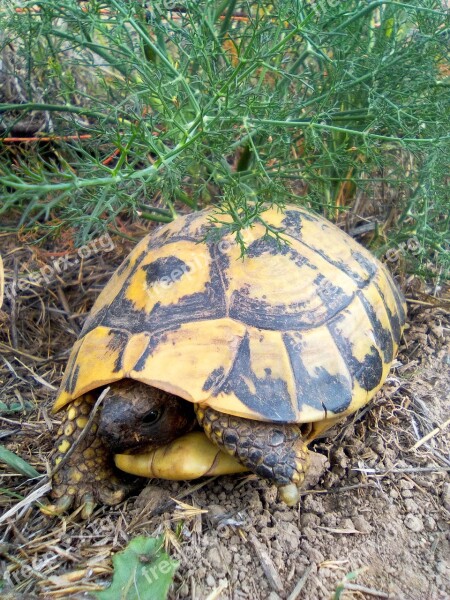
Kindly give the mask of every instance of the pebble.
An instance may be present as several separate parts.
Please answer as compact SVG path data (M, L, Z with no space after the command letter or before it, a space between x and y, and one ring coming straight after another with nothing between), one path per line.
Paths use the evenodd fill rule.
M423 530L424 526L422 520L418 517L410 513L405 516L404 522L405 526L412 531L417 532L419 532Z
M317 530L313 527L304 527L302 533L308 540L315 540L317 536Z
M448 511L450 511L450 483L444 483L443 487L442 496L442 501L444 508Z
M302 548L307 555L309 560L317 565L321 564L325 559L324 555L317 548L313 543L308 542L304 541L302 545Z
M445 577L450 577L450 567L447 561L442 560L436 563L436 570L442 575L447 576Z
M214 577L210 574L209 573L206 577L206 584L210 587L212 588L215 587L215 581Z
M325 509L321 501L315 498L311 495L307 495L304 499L302 505L302 509L307 512L312 512L318 515L321 515L325 513Z
M320 520L319 516L313 513L303 513L300 519L302 527L306 527L311 526L313 527L320 524Z
M369 522L366 520L364 516L360 515L353 517L354 528L363 533L370 533L373 529Z
M409 498L408 497L405 501L405 507L409 514L410 513L415 513L420 512L419 506L417 504L413 499Z
M424 524L426 530L431 531L435 531L436 529L436 522L434 518L430 516L425 516L423 520Z
M285 544L285 546L289 554L295 552L299 546L300 532L296 526L291 523L285 523L282 529L283 531L283 536L282 538Z
M405 479L401 479L399 482L399 487L403 490L412 490L414 487L414 483Z
M349 518L344 518L340 521L339 526L340 529L349 530L354 530L355 528L354 522Z
M292 510L281 511L277 510L279 511L274 511L273 516L276 520L278 520L286 522L291 522L295 520L297 516L296 512Z
M217 547L213 547L208 550L206 554L207 559L213 567L223 571L226 567L226 566L231 564L231 554L228 549L222 546L220 553Z

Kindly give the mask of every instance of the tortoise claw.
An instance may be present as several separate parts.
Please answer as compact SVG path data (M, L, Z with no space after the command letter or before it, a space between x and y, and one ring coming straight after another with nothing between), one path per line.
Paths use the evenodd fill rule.
M300 493L299 489L297 485L293 483L288 484L283 486L278 487L280 498L286 505L291 507L296 505L299 501L300 497Z
M88 520L92 515L96 506L96 504L94 500L93 494L89 493L86 493L83 497L83 507L81 513L81 518L84 520Z
M40 508L41 512L47 516L59 516L63 514L69 510L72 506L74 502L74 497L67 494L59 498L54 504L46 505L42 505Z

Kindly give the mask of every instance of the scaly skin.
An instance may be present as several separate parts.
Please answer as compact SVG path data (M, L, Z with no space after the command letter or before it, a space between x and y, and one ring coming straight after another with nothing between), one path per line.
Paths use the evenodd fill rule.
M193 406L173 395L129 379L125 379L110 385L102 407L97 413L86 437L79 439L89 419L98 393L86 394L72 402L64 411L62 424L57 434L56 445L57 451L53 460L55 468L70 453L63 465L54 475L52 496L57 502L44 510L48 515L60 514L72 507L77 507L83 504L82 517L87 518L91 515L97 503L115 505L121 502L130 488L116 473L112 454L128 450L137 451L144 446L159 447L190 431L196 422Z
M56 499L56 503L43 509L46 514L53 515L63 514L73 506L85 505L80 516L85 519L91 515L97 503L115 505L122 501L129 490L129 486L116 476L110 449L105 446L102 440L97 434L99 414L95 419L87 435L75 448L60 470L56 472L53 478L52 498ZM89 419L95 399L91 394L87 394L72 402L63 415L63 420L57 433L56 444L57 451L53 459L54 468L58 465L72 448L81 434Z
M299 489L304 479L309 463L309 455L305 441L298 425L266 423L237 417L219 412L211 408L203 408L196 406L196 414L199 422L209 439L221 449L235 457L250 470L278 487L283 501L289 505L295 505L299 498Z

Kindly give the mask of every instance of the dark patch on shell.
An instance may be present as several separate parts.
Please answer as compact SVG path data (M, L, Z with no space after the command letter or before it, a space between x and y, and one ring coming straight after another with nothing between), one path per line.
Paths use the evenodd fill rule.
M303 214L299 211L293 210L286 210L282 222L285 232L297 239L299 239L301 234Z
M115 353L118 351L119 353L114 365L113 370L113 374L123 369L123 353L126 347L129 338L129 334L123 330L112 329L108 332L109 338L107 345L107 349Z
M373 307L362 293L358 291L358 295L363 305L371 324L373 333L378 346L383 353L385 363L390 363L393 358L393 343L392 330L384 328L377 315Z
M234 393L249 409L274 422L295 422L295 415L288 400L289 395L286 381L266 375L263 379L257 377L251 368L252 364L249 339L248 333L242 341L238 350L233 367L220 390L226 394Z
M393 295L396 303L398 316L402 327L405 323L406 319L406 315L404 305L405 300L403 295L399 289L396 283L385 267L385 276L387 280Z
M345 293L344 289L334 284L322 274L318 274L313 283L317 286L317 292L324 305L327 307L327 319L330 319L349 305L353 298L353 295L349 295Z
M89 315L81 331L80 338L84 337L87 333L100 326L111 327L117 327L132 332L129 328L130 322L130 316L135 312L132 303L124 298L125 293L129 286L131 280L147 254L145 250L137 258L132 270L128 275L118 295L112 300L111 304L105 304L97 313ZM117 323L111 323L110 313L114 305L120 305L119 313L120 317Z
M70 373L70 375L67 380L65 387L65 391L70 394L73 394L75 389L76 389L77 382L80 370L80 366L81 365L77 364Z
M167 340L167 332L159 332L152 335L148 344L146 348L134 367L134 371L141 371L145 369L147 359L151 356L161 342L162 343Z
M373 279L379 268L375 261L375 259L367 256L361 252L356 250L351 250L351 255L355 260L362 268L362 269L368 273L368 277L366 281Z
M217 388L223 380L225 371L223 367L220 367L215 369L210 373L205 382L202 389L204 391L208 391Z
M297 404L300 411L307 405L321 411L325 409L334 413L339 413L347 409L351 402L352 396L352 382L343 374L332 375L322 367L315 368L315 377L311 376L303 363L301 345L298 338L290 334L284 334L283 339L288 352L296 384L297 398Z
M248 246L247 251L247 257L250 258L258 257L269 254L273 256L277 255L281 255L286 256L290 251L289 246L285 243L280 243L273 237L265 236L254 241Z
M352 376L364 390L370 391L377 387L381 381L383 370L383 361L377 348L373 344L368 353L361 362L354 356L351 343L342 333L337 327L340 319L338 318L328 324L329 329L339 350L343 357Z
M129 258L126 258L119 266L116 271L116 274L120 276L129 266L131 262Z
M174 283L178 281L187 273L192 269L186 263L175 256L167 256L169 257L158 258L153 262L142 267L146 274L146 281L149 286L161 284L161 280L169 280L170 283Z
M384 295L377 283L374 284L382 300L387 313L389 318L392 335L394 342L398 345L401 338L402 328L404 324L404 320L400 321L400 318L398 313L393 314L389 308Z

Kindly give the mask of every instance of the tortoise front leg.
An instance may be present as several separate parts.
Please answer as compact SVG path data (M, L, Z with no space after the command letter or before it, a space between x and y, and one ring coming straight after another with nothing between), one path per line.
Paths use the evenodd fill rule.
M299 489L304 479L309 463L309 453L304 439L298 425L266 423L238 417L221 413L211 408L203 408L196 406L197 417L206 434L214 444L236 458L251 471L274 484L278 487L281 499L289 506L294 506L298 501L300 496Z
M52 461L55 472L52 483L52 497L56 500L55 504L42 508L45 513L51 515L59 515L74 507L84 505L81 515L84 520L90 516L98 502L109 505L115 505L122 501L128 490L128 486L115 475L112 456L97 433L99 414L95 415L89 431L81 438L84 429L88 422L95 400L91 394L86 394L71 403L64 412L62 422L55 441L56 451ZM64 461L60 468L57 466Z

